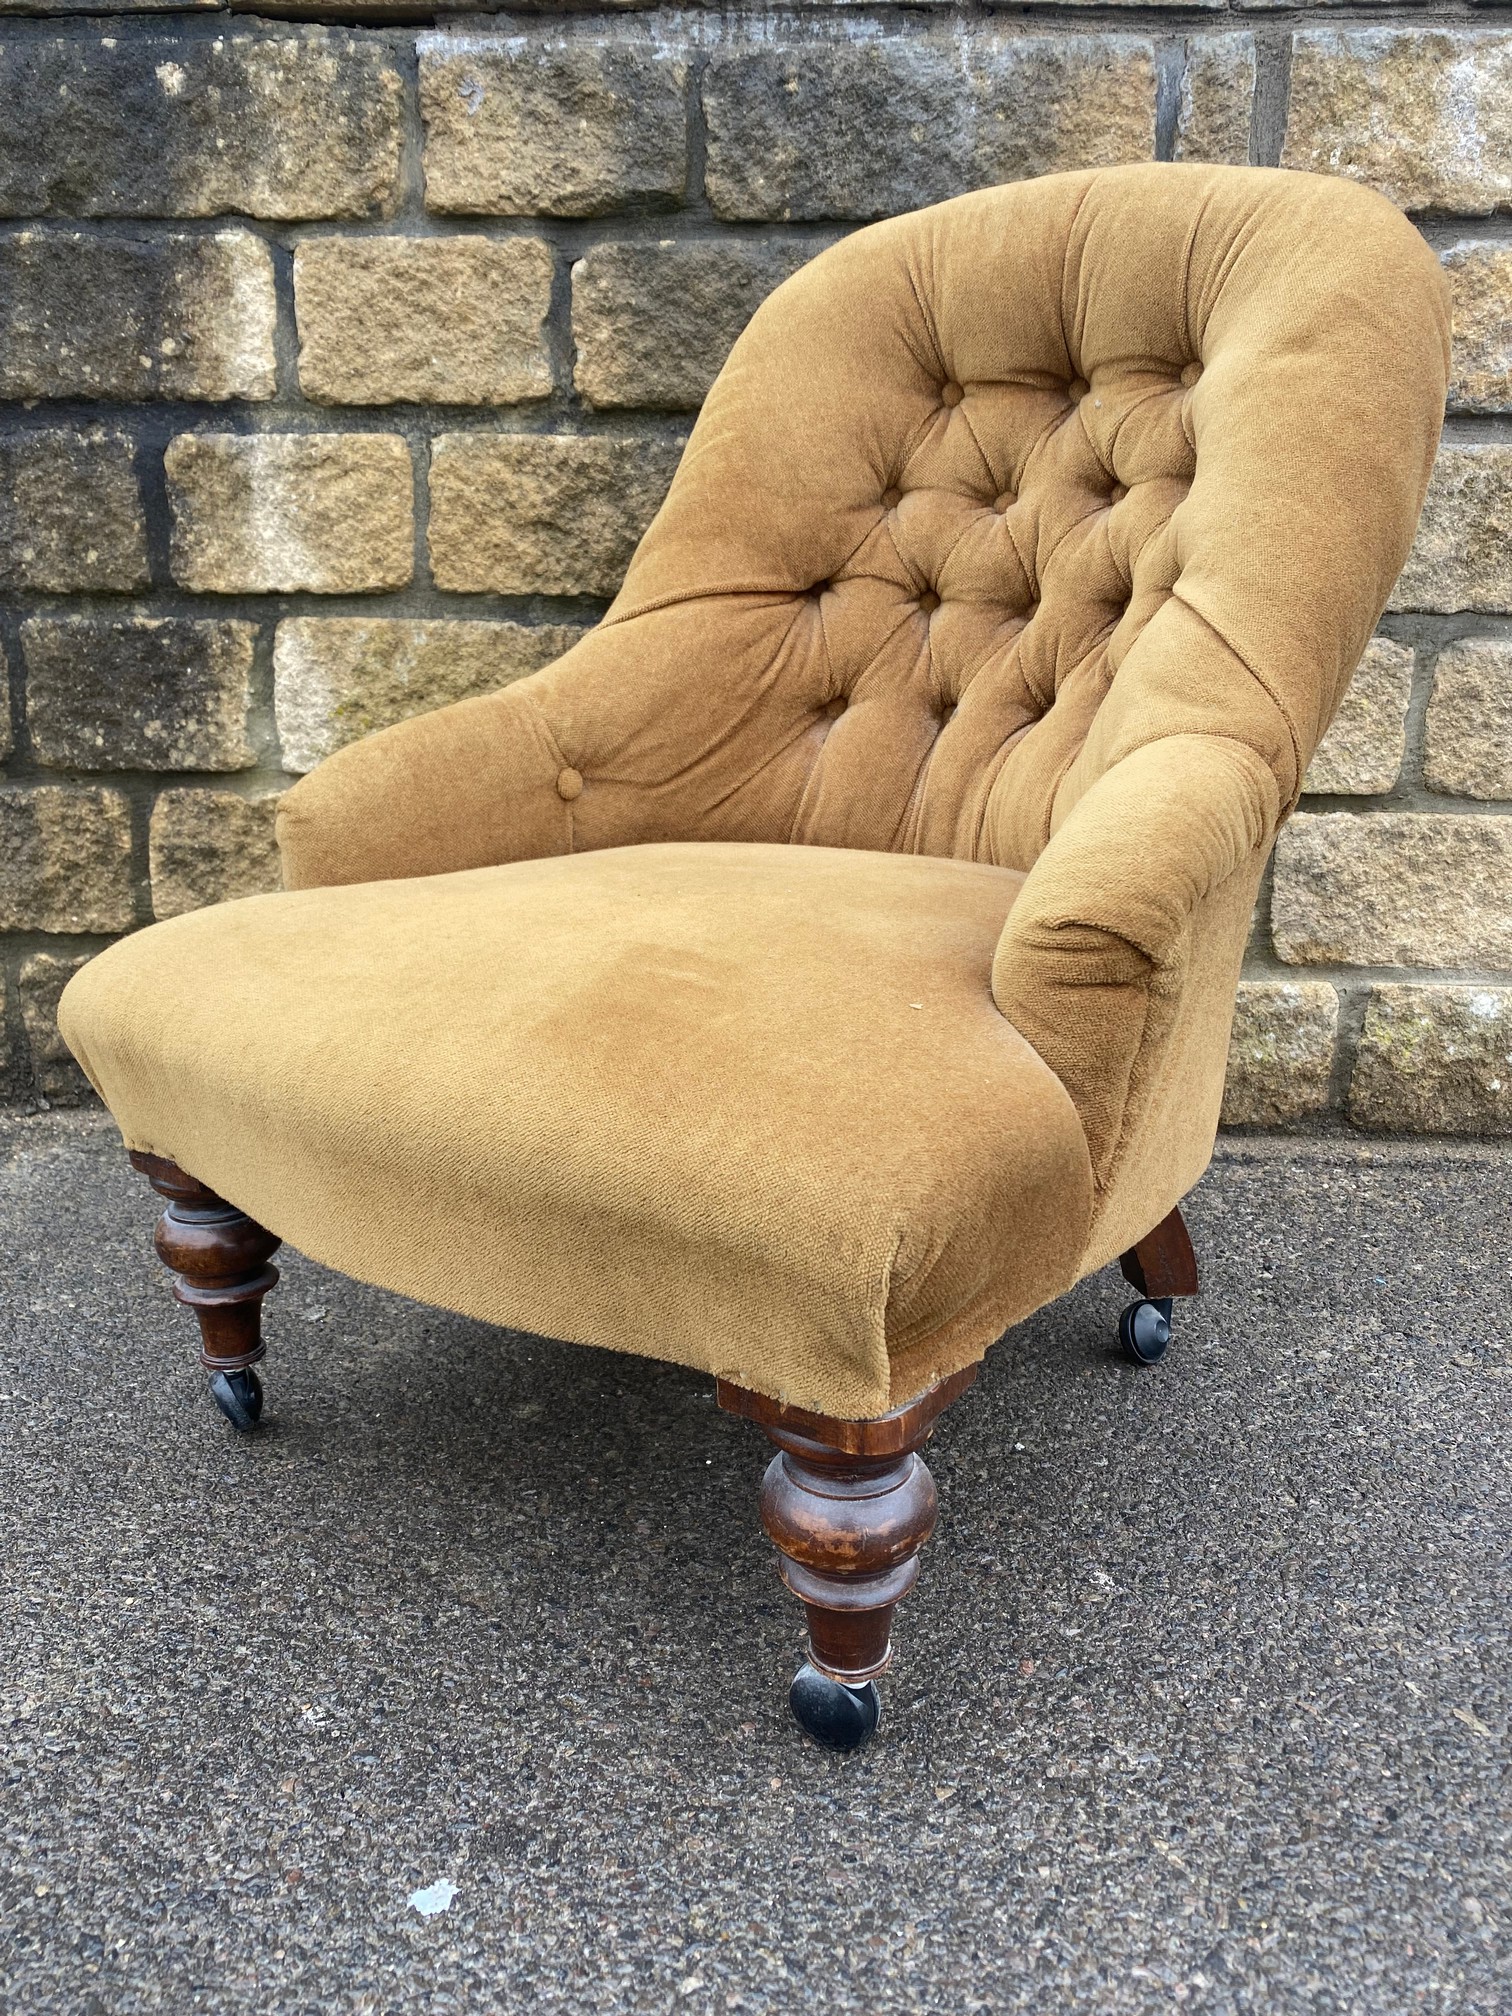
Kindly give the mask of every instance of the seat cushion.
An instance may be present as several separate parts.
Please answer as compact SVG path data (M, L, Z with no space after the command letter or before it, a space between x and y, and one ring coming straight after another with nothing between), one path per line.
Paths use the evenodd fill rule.
M1091 1217L1091 1169L1077 1114L1058 1080L993 1004L992 953L1022 877L984 864L833 849L709 843L628 847L418 879L291 892L232 903L164 922L115 945L75 976L62 1001L61 1027L133 1148L169 1157L304 1252L343 1272L492 1322L687 1363L803 1406L850 1416L880 1413L961 1364L1073 1279Z

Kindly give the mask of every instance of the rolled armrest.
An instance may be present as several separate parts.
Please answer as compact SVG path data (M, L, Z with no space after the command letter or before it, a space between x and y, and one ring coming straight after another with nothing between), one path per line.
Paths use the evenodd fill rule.
M295 888L426 875L570 851L571 777L540 710L521 686L446 706L366 737L332 755L283 797L276 825L286 887Z
M1109 1186L1146 1114L1173 1046L1180 1045L1184 1069L1197 1072L1179 1122L1183 1139L1168 1143L1172 1171L1204 1167L1212 1147L1236 985L1254 894L1280 814L1279 789L1269 765L1248 745L1212 735L1183 734L1148 743L1115 763L1079 800L1037 859L1004 926L994 960L991 990L999 1008L1061 1078L1081 1116L1100 1189Z

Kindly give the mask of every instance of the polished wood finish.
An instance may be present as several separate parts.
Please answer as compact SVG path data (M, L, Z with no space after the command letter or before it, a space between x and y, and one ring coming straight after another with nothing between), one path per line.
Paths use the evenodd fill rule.
M933 1530L938 1505L933 1479L917 1451L927 1440L942 1409L975 1380L974 1364L879 1420L834 1418L787 1406L721 1379L716 1387L720 1407L757 1423L779 1449L764 1476L759 1503L764 1527L778 1550L781 1579L803 1603L809 1620L809 1663L826 1676L854 1688L884 1672L891 1658L890 1630L894 1608L918 1579L918 1553Z
M1120 1258L1120 1267L1126 1281L1142 1296L1150 1300L1195 1296L1199 1291L1197 1266L1191 1239L1178 1207L1172 1210L1146 1237Z
M176 1274L173 1290L176 1299L196 1312L201 1329L201 1361L211 1373L233 1373L256 1364L266 1353L260 1330L262 1298L279 1280L278 1270L267 1263L282 1241L168 1159L132 1151L129 1160L167 1202L156 1229L155 1245L160 1258Z

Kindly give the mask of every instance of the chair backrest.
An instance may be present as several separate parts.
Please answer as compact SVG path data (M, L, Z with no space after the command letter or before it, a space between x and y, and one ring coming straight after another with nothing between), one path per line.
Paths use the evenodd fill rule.
M1288 808L1408 551L1442 416L1448 359L1446 294L1435 256L1387 201L1346 181L1279 171L1156 165L1047 177L983 191L855 233L785 283L749 324L709 396L665 504L641 545L606 623L657 681L686 682L646 762L659 777L698 773L707 832L963 856L1027 869L1080 796L1123 754L1171 733L1212 733L1244 742L1270 766Z

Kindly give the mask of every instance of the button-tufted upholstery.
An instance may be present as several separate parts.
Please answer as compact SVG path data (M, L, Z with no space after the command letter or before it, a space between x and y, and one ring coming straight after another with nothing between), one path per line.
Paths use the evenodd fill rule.
M342 751L287 796L279 826L290 896L178 921L107 955L69 989L64 1028L136 1144L170 1156L327 1260L479 1313L708 1364L809 1406L872 1413L981 1351L1003 1325L1143 1235L1197 1178L1212 1148L1237 971L1264 859L1407 553L1436 443L1448 368L1445 293L1435 258L1389 204L1349 183L1277 172L1154 166L1057 177L979 193L854 234L786 283L752 320L707 400L667 499L603 624L556 664L498 694L442 710ZM434 905L450 933L430 1017L436 1052L414 1068L432 1106L476 1101L478 1073L548 1071L611 1034L641 1062L659 998L678 994L664 1037L686 1052L686 1111L641 1099L633 1082L580 1108L557 1076L563 1135L599 1144L571 1158L582 1226L575 1244L542 1206L516 1270L469 1262L426 1220L436 1265L421 1270L368 1235L385 1218L365 1181L360 1238L341 1169L375 1156L415 1217L382 1087L404 1053L372 1054L346 1083L340 1030L356 1003L297 991L283 919L306 918L317 935L405 933L405 987L422 987L429 899L411 891L344 899L340 884L491 869ZM934 1137L936 1162L903 1223L853 1160L795 1160L830 1185L828 1207L800 1184L815 1248L778 1209L749 1224L735 1205L757 1156L781 1170L785 1097L792 1124L842 1135L860 1112L895 1183L888 1139ZM479 1056L451 1020L451 1002L480 998L458 975L456 946L531 964L508 862L571 857L529 916L556 980L515 1026L494 963L485 992L501 1049ZM925 996L897 905L878 905L875 856L933 856L917 928L960 1018L928 1060L892 1035L895 981ZM278 1039L225 1042L196 1014L197 1061L134 1033L150 991L191 967L244 1017L283 1001ZM338 1075L310 1128L328 1134L343 1098L368 1116L330 1156L262 1096L233 1097L234 1122L192 1119L252 1073L288 1076L291 1024ZM795 1087L811 1066L802 1030L849 1017L854 1046L824 1044L825 1100L762 1079L771 1128L729 1086L752 1042L744 1011L755 998L787 1033ZM860 986L795 951L793 989L770 991L799 935L779 897L789 845L866 852L790 887L832 907L835 962L865 960ZM607 888L637 910L614 983L575 986L575 914L608 932ZM720 947L694 1014L669 860L697 878ZM487 1152L509 1166L511 1209L530 1217L518 1107L503 1101L493 1144L452 1158L464 1184ZM655 1137L684 1171L698 1237L640 1185L636 1143ZM973 998L1025 1049L999 1084L967 1035ZM688 860L706 842L760 843L760 891L725 848ZM1018 1172L1006 1189L988 1181L992 1141ZM962 1143L957 1197L946 1180L953 1137ZM325 1197L286 1171L319 1167Z

